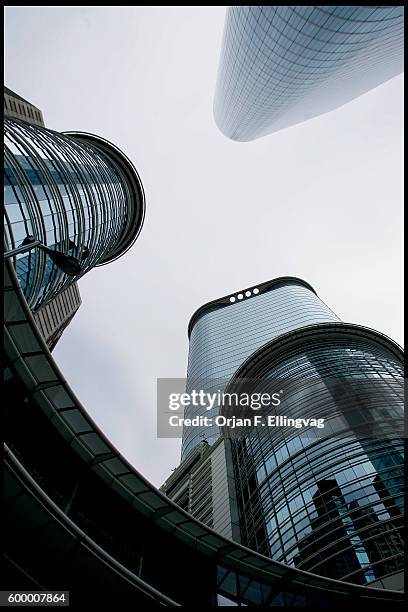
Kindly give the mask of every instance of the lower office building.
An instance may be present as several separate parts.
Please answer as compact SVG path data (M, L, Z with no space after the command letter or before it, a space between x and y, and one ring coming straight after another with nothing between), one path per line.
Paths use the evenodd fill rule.
M18 94L6 87L4 87L4 116L22 120L34 125L45 127L42 111L31 103Z
M52 351L78 310L81 304L81 299L77 282L75 282L59 292L55 297L41 306L32 314L40 332L47 344L48 348Z
M169 498L196 518L224 536L240 542L239 521L236 500L233 468L230 441L220 437L211 447L207 442L203 441L192 450L187 457L159 489L169 497Z
M311 286L298 278L280 278L214 301L200 308L192 317L189 328L190 343L188 388L210 388L223 379L226 392L245 390L245 381L259 381L271 385L279 380L289 388L284 403L287 418L326 416L326 433L319 436L277 426L267 434L259 427L235 437L214 428L190 428L185 430L182 449L182 462L162 487L169 497L219 532L283 564L346 582L397 589L402 588L403 552L403 445L401 435L403 400L403 355L400 347L382 334L361 326L343 323L318 297ZM185 414L188 418L199 413L200 409L188 407ZM344 395L345 383L354 383L353 393Z

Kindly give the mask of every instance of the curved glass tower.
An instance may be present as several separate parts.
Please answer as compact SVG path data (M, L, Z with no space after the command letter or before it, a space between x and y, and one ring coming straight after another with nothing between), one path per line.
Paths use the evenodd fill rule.
M199 381L201 387L209 391L217 389L226 384L245 360L260 347L273 338L291 330L314 323L340 320L320 299L310 285L301 279L290 277L281 277L224 297L204 305L193 314L188 329L190 341L187 377L187 391ZM182 442L182 460L198 444L204 439L211 444L219 438L219 428L215 425L211 428L186 428ZM184 412L187 418L205 414L205 408L191 406Z
M58 268L44 252L38 249L16 255L15 268L22 290L32 310L36 310L93 267L113 261L129 249L139 234L144 218L145 202L142 184L135 168L128 158L112 144L98 136L77 132L60 133L21 121L5 119L5 168L4 172L5 224L6 251L19 247L27 235L31 235L53 250L74 256L81 261L82 270L76 277L68 276Z
M250 141L335 109L403 71L403 6L232 6L228 7L215 96L214 113L217 125L226 136L236 141Z
M184 482L186 470L193 484L200 477L212 493L207 495L214 517L221 502L229 507L228 526L235 540L282 563L328 577L355 583L400 588L403 565L403 445L400 437L403 414L403 359L400 347L384 335L361 326L343 323L320 299L309 284L297 278L282 277L206 304L193 315L189 325L190 344L187 389L201 388L213 392L220 388L229 393L248 392L247 381L261 383L262 391L276 392L276 381L285 389L283 412L286 418L326 418L324 432L317 437L310 429L253 427L236 436L217 427L185 427L182 445L182 463L172 477ZM197 462L195 454L203 440L214 447ZM184 410L187 418L205 414L205 407L189 407ZM225 476L220 490L220 458L222 454ZM189 497L194 503L194 491L189 491ZM353 391L349 393L345 384L351 384ZM194 459L194 469L187 468Z
M334 435L329 422L325 425L327 432L320 439L294 429L276 428L264 435L264 431L254 429L248 437L231 442L241 540L246 545L284 563L326 576L355 583L367 584L391 575L396 586L403 568L403 443L386 424L403 416L403 358L401 349L393 342L377 332L358 326L340 323L329 323L309 326L283 335L256 351L236 372L234 379L283 380L297 390L285 398L285 416L316 418L324 413L333 419L344 414L352 415L353 401L357 410L361 410L361 402L366 401L365 417L384 424L384 436L359 437L353 429L351 416L347 417L350 425ZM342 398L333 391L339 380L358 382L360 392L353 398ZM299 388L304 390L299 400Z

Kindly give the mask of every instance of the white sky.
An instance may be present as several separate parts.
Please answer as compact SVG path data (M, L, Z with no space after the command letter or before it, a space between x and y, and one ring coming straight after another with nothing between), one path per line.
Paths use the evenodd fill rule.
M156 485L160 485L179 462L180 440L158 440L156 436L156 377L185 377L188 350L187 325L193 311L207 301L278 276L295 275L311 283L321 298L345 321L373 327L401 343L402 257L402 77L397 77L331 113L249 143L236 143L224 137L213 122L212 105L226 7L5 7L5 84L42 109L47 128L89 131L112 141L132 159L140 174L146 193L146 221L134 248L116 262L89 272L80 282L82 306L54 352L54 357L84 406L127 459Z

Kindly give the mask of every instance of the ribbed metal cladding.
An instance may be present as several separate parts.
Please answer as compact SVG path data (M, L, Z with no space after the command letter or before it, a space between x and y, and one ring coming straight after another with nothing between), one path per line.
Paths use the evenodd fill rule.
M327 6L230 6L227 11L215 97L214 112L217 125L226 136L237 141L247 141L258 138L334 109L398 74L403 71L403 6Z
M292 277L282 277L236 293L202 307L192 317L187 378L187 391L194 388L198 380L200 387L209 392L223 388L219 385L226 384L243 362L255 351L265 343L285 332L315 323L340 320L317 295L312 287L302 280ZM183 435L181 456L183 460L191 450L205 438L211 445L219 438L219 428L215 425L207 428L186 428ZM184 413L187 418L206 414L205 408L189 406ZM215 410L211 416L215 416Z
M232 453L241 540L243 544L286 564L328 577L360 584L371 584L389 577L395 588L400 588L403 565L403 541L401 532L404 521L403 490L403 440L390 434L386 437L358 437L353 430L346 428L341 435L325 435L320 439L300 433L298 429L285 430L279 427L266 435L255 427L250 436L232 441ZM379 421L398 415L403 416L403 395L389 391L383 396L377 382L386 383L388 389L396 381L402 390L403 372L402 350L395 343L373 330L340 323L331 323L307 327L284 335L261 348L248 359L236 373L236 379L283 380L289 385L310 383L310 389L318 383L342 380L361 381L370 388L370 409ZM327 388L324 393L302 393L300 401L298 393L293 401L285 400L286 417L320 418L322 411L334 418L339 408L338 399Z
M38 249L16 256L15 266L20 285L31 308L35 310L93 267L114 260L128 250L139 234L144 218L145 202L142 184L135 168L128 158L112 144L98 136L77 132L61 133L15 120L5 119L5 237L7 250L18 247L27 234L32 235L52 249L75 256L81 261L82 271L77 277L69 277L56 267L45 253Z
M79 292L78 284L74 282L61 291L51 300L49 300L34 313L34 320L50 351L52 351L81 305L81 300Z

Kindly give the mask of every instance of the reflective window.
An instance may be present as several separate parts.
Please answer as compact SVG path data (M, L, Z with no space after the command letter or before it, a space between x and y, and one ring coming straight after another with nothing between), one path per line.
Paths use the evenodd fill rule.
M97 148L74 137L17 121L5 119L5 167L4 182L6 235L10 248L19 247L27 235L33 235L50 248L77 257L83 265L82 274L105 259L117 244L127 221L129 202L129 189L118 167ZM35 309L73 281L68 277L42 252L34 250L16 257L16 271L24 294L31 307Z
M403 6L273 6L230 6L227 11L214 106L215 118L220 129L230 138L245 141L262 136L331 110L341 105L403 71Z

